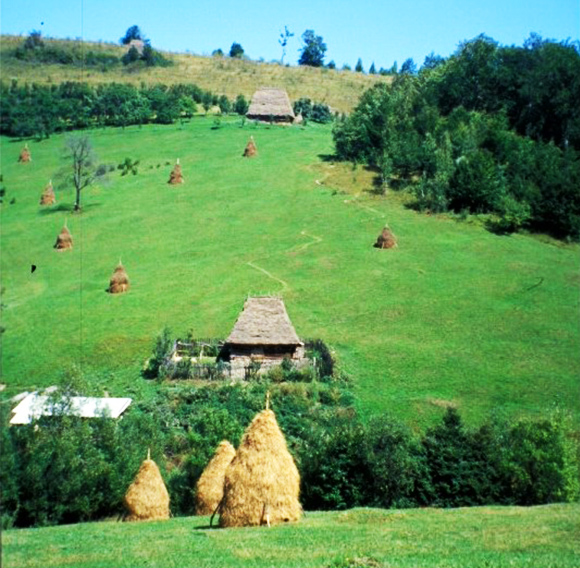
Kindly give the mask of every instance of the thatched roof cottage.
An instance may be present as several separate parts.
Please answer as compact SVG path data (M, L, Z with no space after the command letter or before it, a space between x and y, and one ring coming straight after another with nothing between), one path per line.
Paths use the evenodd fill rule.
M244 307L222 349L220 357L231 362L232 376L244 376L243 369L253 362L260 362L262 372L280 363L286 358L289 358L296 362L302 361L304 357L304 344L299 338L290 320L282 299L273 297L251 297L246 300Z
M260 88L253 96L248 111L246 115L249 119L269 122L271 121L281 123L292 123L295 117L287 92L284 90L272 88Z

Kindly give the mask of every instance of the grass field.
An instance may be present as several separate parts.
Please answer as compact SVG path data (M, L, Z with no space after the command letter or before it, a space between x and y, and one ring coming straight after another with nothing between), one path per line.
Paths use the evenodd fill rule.
M203 88L232 99L241 93L249 100L257 89L263 86L277 87L286 89L292 102L302 97L307 97L317 102L324 102L334 110L341 112L350 112L356 105L362 93L376 83L390 81L390 77L322 68L291 66L287 67L274 63L234 59L227 57L220 58L189 54L163 54L174 62L174 66L143 69L138 72L130 71L121 65L106 71L98 68L80 68L68 65L27 63L10 56L14 49L23 43L25 37L0 35L0 66L3 78L8 81L16 79L21 83L57 84L66 81L82 81L94 84L113 82L129 83L138 86L144 83L148 85L160 83L168 85L179 83L194 83ZM48 45L71 46L78 43L83 49L101 53L111 53L120 58L125 52L125 48L111 44L68 41L64 40L47 40Z
M183 126L152 126L89 132L101 161L115 165L127 158L140 159L139 174L121 177L117 169L106 183L84 190L82 215L71 214L73 192L56 187L57 205L44 210L37 205L44 186L61 166L62 136L30 145L34 161L28 165L16 163L22 142L0 139L2 171L7 193L1 212L3 333L2 364L3 399L20 391L52 385L62 373L80 365L97 393L143 398L157 386L140 378L139 372L164 324L181 336L191 329L197 337L226 337L249 294L281 294L300 337L320 337L335 348L340 364L353 378L353 387L364 415L387 412L419 427L429 424L449 403L457 406L468 421L477 422L494 409L513 414L539 415L559 406L570 410L579 424L578 371L580 360L578 314L580 276L579 247L522 235L500 237L485 231L479 224L420 214L405 208L399 195L376 196L372 192L372 173L320 159L332 152L331 128L311 125L305 128L253 126L231 118L213 130L213 119L198 118ZM130 293L118 297L105 293L110 275L121 257L133 285ZM387 252L371 247L386 221L399 239L399 248ZM74 251L59 253L51 248L66 219L75 241ZM179 156L186 182L180 187L168 187L169 170ZM250 134L255 136L260 156L249 161L240 157Z
M3 534L3 553L6 568L75 567L82 568L137 567L181 568L185 566L208 567L326 567L477 568L490 567L577 568L580 555L580 542L577 537L580 527L580 505L571 504L524 508L504 508L494 507L444 510L436 509L390 510L356 509L344 512L310 513L299 523L270 528L208 529L208 517L179 518L164 522L136 523L95 523L37 529L9 530Z

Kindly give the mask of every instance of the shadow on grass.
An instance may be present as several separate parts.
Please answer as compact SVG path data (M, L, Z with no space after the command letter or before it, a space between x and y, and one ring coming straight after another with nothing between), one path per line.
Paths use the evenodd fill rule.
M333 154L318 154L318 157L322 162L329 163L339 162L340 161L337 155Z
M81 214L84 212L101 206L101 203L94 203L87 205L82 206L81 210L77 212L74 209L74 204L68 204L62 203L55 206L46 207L39 210L39 215L50 215L55 213L64 212L68 212L77 214Z

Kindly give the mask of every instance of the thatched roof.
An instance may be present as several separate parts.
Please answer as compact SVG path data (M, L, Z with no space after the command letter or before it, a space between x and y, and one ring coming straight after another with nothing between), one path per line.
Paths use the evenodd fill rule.
M257 415L245 432L235 457L226 470L224 484L224 495L221 508L220 523L222 527L268 525L282 522L295 521L301 517L302 509L299 501L300 477L295 463L288 450L284 436L277 423L274 413L270 410L264 410Z
M292 122L295 117L289 98L285 90L270 88L262 88L253 95L252 100L247 113L247 117L251 119L264 120L268 120L272 117L279 120L282 119Z
M282 299L271 297L251 297L246 300L244 307L236 322L232 331L225 343L240 345L303 345L296 333L287 313Z

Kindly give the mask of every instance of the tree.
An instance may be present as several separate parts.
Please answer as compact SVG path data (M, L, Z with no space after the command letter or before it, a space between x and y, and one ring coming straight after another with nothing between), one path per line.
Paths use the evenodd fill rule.
M137 25L133 25L127 29L126 33L124 37L119 40L123 45L127 45L133 40L143 40L144 37L141 31Z
M231 47L230 49L229 56L233 58L241 58L244 54L244 50L242 46L238 43L234 42Z
M68 160L71 166L71 170L67 176L67 182L73 186L75 190L75 198L74 211L81 211L81 194L82 190L89 186L97 179L103 177L102 169L97 167L97 159L89 139L85 134L80 136L72 136L66 139L64 158Z
M213 50L212 55L214 57L223 57L224 55L224 53L222 49L220 48Z
M324 55L327 49L327 47L321 36L316 36L314 30L307 30L302 34L302 39L304 46L301 51L301 55L299 61L299 65L306 65L316 67L320 67L324 65Z
M357 62L355 67L355 71L360 73L364 73L364 70L361 57L359 58Z
M244 95L240 94L236 98L233 109L239 115L243 116L248 112L249 104L245 98Z
M230 101L227 97L226 95L221 95L218 100L218 105L220 109L221 114L227 114L231 111L232 105Z
M376 74L377 74L376 68L374 62L371 65L370 69L369 67L369 74L373 75Z
M417 71L417 67L412 58L407 58L409 59L405 60L401 67L400 73L403 74L415 75Z
M289 38L293 37L295 34L290 32L287 27L288 26L284 26L284 32L280 34L278 41L282 48L282 53L281 62L283 65L285 54L286 56L286 49L288 42Z
M332 60L327 64L327 68L330 69L336 69L336 63Z

